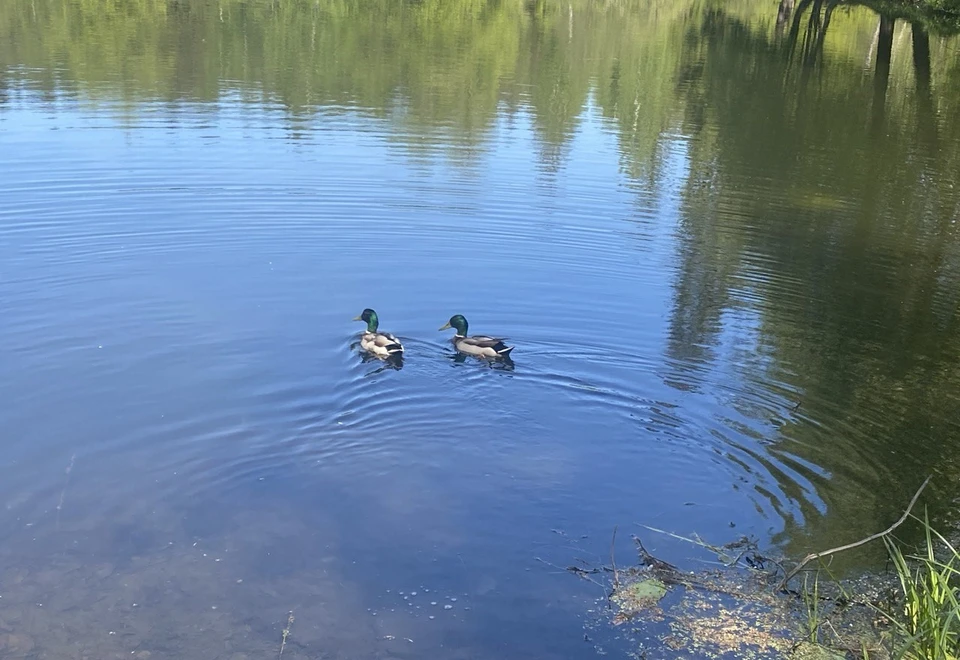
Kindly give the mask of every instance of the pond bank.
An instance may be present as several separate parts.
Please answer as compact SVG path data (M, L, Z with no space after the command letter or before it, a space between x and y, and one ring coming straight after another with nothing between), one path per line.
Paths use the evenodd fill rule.
M922 486L898 521L882 531L846 545L813 553L794 564L761 551L756 540L745 536L723 545L711 545L696 535L688 538L644 525L645 538L653 534L689 543L713 556L708 569L687 572L651 554L639 536L632 537L639 561L618 570L613 550L617 538L614 530L609 566L570 567L566 570L604 587L607 594L604 610L613 626L624 626L638 646L637 655L643 658L668 657L669 653L682 650L702 658L789 658L793 660L826 660L847 658L928 660L955 659L960 651L960 554L955 543L932 528L926 516L913 515L913 508L922 491ZM879 541L885 544L889 556L888 569L851 579L837 576L829 561L836 555ZM920 524L923 540L915 545L893 535L909 520Z

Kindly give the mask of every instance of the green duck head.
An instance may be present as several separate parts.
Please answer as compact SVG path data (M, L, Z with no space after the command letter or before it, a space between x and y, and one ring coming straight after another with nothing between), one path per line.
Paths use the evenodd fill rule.
M377 314L374 310L367 308L358 316L351 320L356 321L362 321L367 323L367 332L376 332L378 328L379 323Z
M462 315L458 314L451 317L449 321L444 326L439 329L441 331L452 328L455 328L457 334L461 336L467 336L468 324L466 318Z

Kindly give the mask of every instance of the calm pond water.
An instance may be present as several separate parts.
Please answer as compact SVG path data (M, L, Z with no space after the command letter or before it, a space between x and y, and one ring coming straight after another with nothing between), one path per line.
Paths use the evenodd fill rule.
M960 41L850 6L816 17L809 6L778 22L775 2L542 2L323 0L6 0L0 4L0 504L0 656L40 658L276 658L290 610L295 615L283 658L594 658L600 647L620 655L634 643L597 629L584 636L599 589L544 565L604 561L615 525L621 562L629 563L636 522L725 542L748 533L795 556L855 539L890 523L926 474L935 475L925 500L939 521L953 522L960 452ZM512 372L454 360L441 326L453 313L465 313L473 331L511 337L516 365ZM408 347L403 370L379 370L356 354L357 316L368 305ZM661 557L686 566L693 550L678 542L646 537Z

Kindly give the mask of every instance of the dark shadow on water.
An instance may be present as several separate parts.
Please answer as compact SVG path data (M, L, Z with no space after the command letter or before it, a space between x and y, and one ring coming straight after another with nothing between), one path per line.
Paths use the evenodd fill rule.
M786 529L775 538L796 556L882 529L928 473L944 474L928 494L946 526L952 524L945 484L956 482L956 463L943 452L957 440L957 424L942 415L957 391L955 347L960 339L956 321L957 235L956 152L944 148L945 139L956 145L958 122L934 111L935 103L954 103L954 79L930 66L932 42L922 24L897 25L898 16L858 8L860 24L877 26L865 63L841 65L829 46L846 37L851 20L838 10L848 3L802 0L781 3L781 22L791 24L787 36L767 36L729 13L710 13L684 59L687 71L702 70L683 88L689 106L708 110L689 113L693 172L684 184L678 245L679 262L668 348L678 363L670 382L692 381L707 394L715 371L727 368L732 351L736 368L759 390L804 402L775 429L754 416L749 430L773 449L749 452L775 476L777 507ZM891 65L900 36L912 36L912 70ZM762 309L754 322L738 315L756 305ZM755 403L726 401L730 409L748 410ZM741 353L732 348L742 341L753 347ZM739 90L752 90L750 102L743 102Z

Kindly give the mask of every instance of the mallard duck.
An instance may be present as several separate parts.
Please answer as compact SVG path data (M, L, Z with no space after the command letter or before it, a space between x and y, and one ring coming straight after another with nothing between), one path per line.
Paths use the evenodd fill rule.
M493 359L510 359L510 353L514 347L510 347L504 344L502 338L476 335L467 337L468 323L464 315L453 315L444 326L439 329L441 331L452 328L457 331L453 339L454 346L460 353Z
M377 314L374 310L368 308L363 311L361 315L352 320L357 321L367 322L367 328L361 337L360 344L361 348L370 354L381 359L395 359L402 358L404 349L399 340L392 334L378 331L379 322Z

